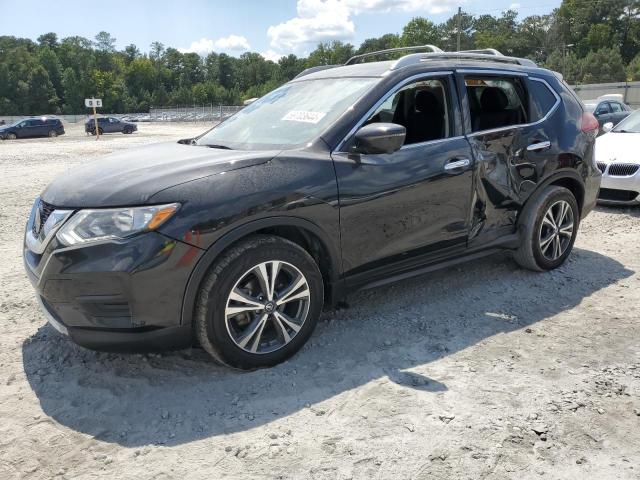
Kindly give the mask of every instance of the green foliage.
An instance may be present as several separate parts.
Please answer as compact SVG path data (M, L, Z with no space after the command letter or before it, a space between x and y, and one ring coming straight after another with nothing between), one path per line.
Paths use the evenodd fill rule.
M289 54L275 63L251 51L237 58L221 53L211 53L204 57L191 53L184 53L158 42L152 43L147 54L132 44L118 52L115 38L107 32L99 32L92 41L83 37L59 38L53 31L39 36L37 41L9 36L0 36L0 115L7 115L85 112L84 97L102 97L105 112L145 111L152 106L208 104L238 104L249 98L259 97L291 79L309 66L342 64L353 55L405 46L432 44L448 51L455 51L459 37L461 49L494 48L510 55L531 58L543 66L559 72L571 83L611 82L640 79L640 0L610 0L606 2L586 2L582 0L563 0L561 6L548 15L535 15L518 20L516 11L508 10L499 15L472 15L463 11L438 24L424 17L416 17L407 23L400 34L390 33L363 41L357 49L351 44L337 41L319 44L305 59Z

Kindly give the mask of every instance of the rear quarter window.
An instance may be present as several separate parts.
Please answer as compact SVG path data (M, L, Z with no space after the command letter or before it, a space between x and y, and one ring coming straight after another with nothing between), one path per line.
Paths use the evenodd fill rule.
M544 118L553 108L557 102L557 98L546 83L540 80L534 78L530 78L529 86L531 113L531 121L534 122Z

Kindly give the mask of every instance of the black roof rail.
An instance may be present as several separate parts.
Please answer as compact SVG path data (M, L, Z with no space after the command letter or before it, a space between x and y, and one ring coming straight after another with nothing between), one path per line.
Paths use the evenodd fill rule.
M423 46L418 46L402 47L394 48L371 52L366 53L353 56L347 60L344 65L351 65L365 58L373 56L384 55L404 51L410 51L427 50L433 52L442 52L441 49L433 45L421 45Z
M498 56L504 56L502 53L495 49L491 48L487 48L483 49L480 49L464 50L453 53L469 53L482 54Z
M304 70L294 77L294 79L316 72L324 70L338 67L343 65L319 65L321 66L316 66L308 68Z

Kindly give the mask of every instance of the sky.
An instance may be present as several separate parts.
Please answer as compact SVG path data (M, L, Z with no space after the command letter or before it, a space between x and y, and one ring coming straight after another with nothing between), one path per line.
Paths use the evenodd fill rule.
M424 16L437 23L449 18L460 6L468 13L497 15L509 8L517 9L521 17L548 13L560 4L560 0L537 0L520 4L510 0L227 0L153 0L114 0L98 1L57 0L54 7L49 3L32 0L0 0L0 35L11 35L34 39L45 32L56 32L60 38L77 35L93 39L96 33L103 30L112 34L117 40L117 48L122 49L131 43L136 44L141 51L148 52L150 43L158 41L168 46L205 55L211 51L222 52L237 56L246 51L254 51L273 61L289 53L305 56L320 42L336 40L349 42L357 46L365 39L389 33L400 33L404 25L413 17ZM47 13L39 14L45 4Z

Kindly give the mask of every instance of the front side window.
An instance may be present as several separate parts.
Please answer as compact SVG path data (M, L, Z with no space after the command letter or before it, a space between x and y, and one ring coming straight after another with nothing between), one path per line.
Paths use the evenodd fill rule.
M411 83L386 99L366 121L364 125L381 122L399 124L406 128L405 145L441 139L451 136L451 128L449 103L445 79L429 79Z
M239 112L197 139L196 144L243 150L288 149L304 145L317 137L343 114L368 90L381 79L377 78L328 78L315 80L304 80L286 84L247 106Z
M596 116L597 115L601 115L611 113L609 106L607 102L606 102L599 104L595 111Z
M465 76L465 82L472 126L474 132L514 126L528 123L528 101L526 89L521 79L492 76L485 77Z

